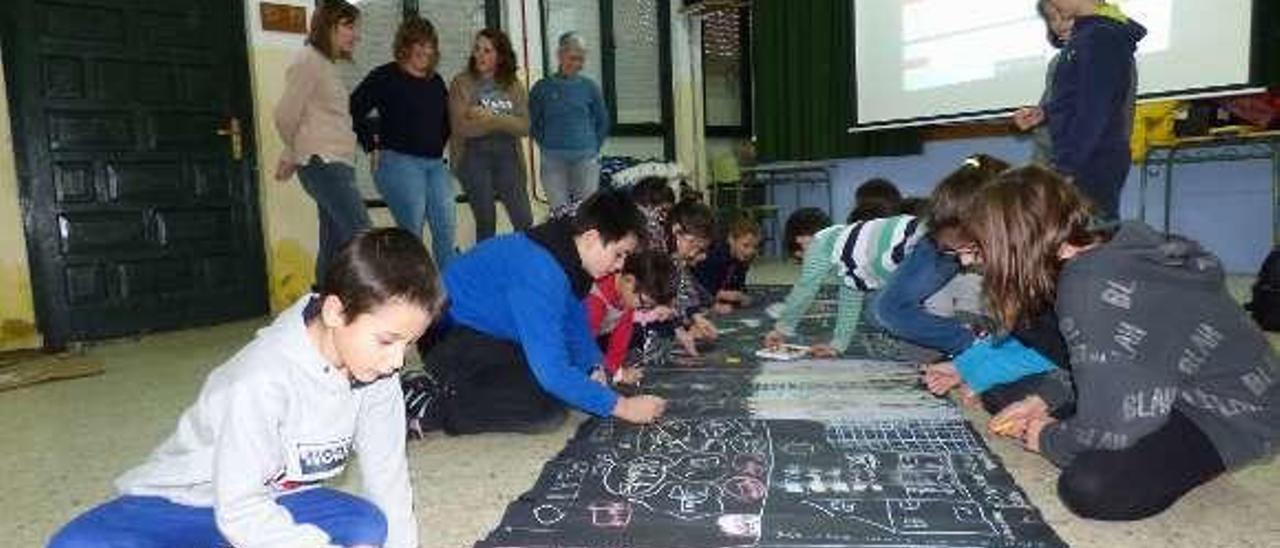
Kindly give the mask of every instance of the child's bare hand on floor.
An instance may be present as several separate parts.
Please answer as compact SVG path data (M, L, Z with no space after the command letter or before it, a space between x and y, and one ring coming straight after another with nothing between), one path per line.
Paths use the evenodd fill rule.
M1033 420L1049 418L1048 406L1040 396L1033 395L1009 405L1002 410L989 421L988 428L992 433L1012 438L1023 438Z
M810 349L810 355L817 358L836 358L839 354L832 346L825 344L815 344Z
M949 361L944 361L931 364L925 367L923 379L927 389L933 394L937 396L944 395L954 388L960 385L962 381L958 371L953 363Z
M690 329L696 338L700 339L715 340L718 336L718 331L714 324L702 314L695 314L693 317L693 323Z
M677 341L685 352L691 356L698 356L699 354L696 345L696 340L691 330L682 328L677 328L675 334Z
M762 342L764 347L770 349L775 349L786 343L786 336L781 332L775 329L766 334Z
M666 401L659 397L651 395L619 398L614 410L614 416L625 421L638 424L645 424L653 422L665 412Z
M624 366L615 374L615 382L619 384L630 385L636 385L640 383L644 376L643 371L637 368Z

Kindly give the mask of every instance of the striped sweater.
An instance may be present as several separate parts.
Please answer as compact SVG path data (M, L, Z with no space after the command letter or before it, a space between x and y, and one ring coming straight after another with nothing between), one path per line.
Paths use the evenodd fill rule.
M787 336L794 336L798 323L811 304L822 284L834 277L840 281L836 324L830 345L839 352L844 352L852 339L863 304L863 293L881 288L927 230L915 216L901 215L892 217L862 221L848 225L834 225L817 232L805 253L799 278L784 302L784 307L775 328Z

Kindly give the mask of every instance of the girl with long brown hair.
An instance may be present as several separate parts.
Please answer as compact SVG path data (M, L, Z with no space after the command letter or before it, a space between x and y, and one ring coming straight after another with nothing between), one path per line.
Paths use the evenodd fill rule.
M991 420L992 431L1020 439L1027 449L1041 454L1063 469L1057 489L1065 505L1082 517L1109 520L1137 520L1162 512L1190 490L1220 474L1267 455L1280 434L1280 390L1275 386L1277 357L1263 336L1226 292L1221 261L1192 240L1160 234L1145 224L1131 221L1112 228L1095 226L1092 205L1070 184L1050 170L1034 166L1007 171L983 190L964 226L981 258L985 290L992 309L1004 329L1011 329L1053 307L1068 346L1077 395L1077 414L1061 421L1050 417L1043 399L1035 395L1014 404Z

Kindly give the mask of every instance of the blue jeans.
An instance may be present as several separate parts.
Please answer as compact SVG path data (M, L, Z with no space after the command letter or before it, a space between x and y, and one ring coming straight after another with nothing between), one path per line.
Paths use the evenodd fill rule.
M442 271L454 255L456 220L454 194L448 171L442 159L418 156L382 149L374 178L379 191L385 200L398 226L420 237L423 229L424 219L430 224L433 254L438 268Z
M160 497L142 496L122 496L94 508L76 518L56 533L49 543L49 548L222 548L230 545L218 529L213 508L181 505ZM331 543L343 546L364 545L380 546L386 541L387 525L384 515L374 504L362 498L328 488L318 488L281 496L275 500L288 511L296 523L311 524L325 531L331 538Z
M315 273L316 285L322 284L330 263L339 250L356 234L370 226L370 221L361 195L355 185L355 172L352 166L338 162L325 162L318 156L312 156L307 164L298 169L298 176L304 189L317 203L319 222L319 237Z
M874 314L883 328L898 338L954 356L971 346L975 338L971 330L960 320L931 314L925 307L925 301L949 282L959 271L960 265L955 259L940 252L931 237L924 237L919 242L883 288L872 307Z
M583 200L597 190L600 176L600 167L595 155L577 160L567 160L553 153L543 152L540 171L542 185L546 192L550 207L554 209L572 202Z

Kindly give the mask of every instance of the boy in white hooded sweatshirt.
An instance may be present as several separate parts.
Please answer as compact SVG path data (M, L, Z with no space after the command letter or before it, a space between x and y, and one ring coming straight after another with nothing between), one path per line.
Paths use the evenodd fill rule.
M115 482L122 495L79 516L55 535L49 545L54 548L123 546L242 547L378 546L412 548L418 545L403 429L405 414L398 374L406 352L434 318L442 300L437 271L420 240L399 229L379 229L360 234L344 247L328 270L320 293L305 296L257 334L253 341L209 375L195 403L182 414L175 432L140 466L124 474ZM352 451L360 455L361 480L368 499L319 486L323 481L341 474Z

